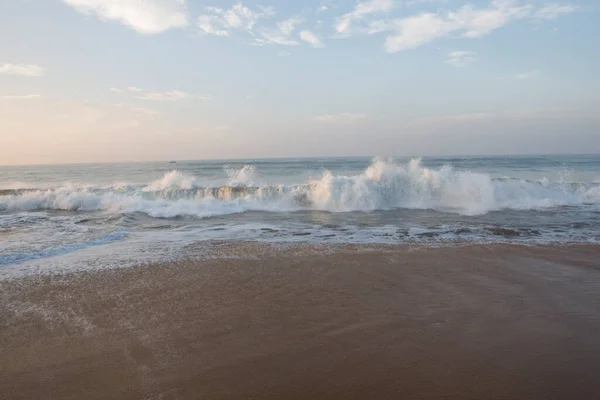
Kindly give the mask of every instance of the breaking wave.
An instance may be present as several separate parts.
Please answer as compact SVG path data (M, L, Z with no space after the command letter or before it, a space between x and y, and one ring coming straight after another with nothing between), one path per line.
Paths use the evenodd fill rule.
M514 179L492 179L488 174L457 171L450 166L434 169L424 168L418 158L404 164L396 163L389 159L375 159L367 169L356 175L335 175L327 171L320 176L295 185L255 185L256 170L250 164L239 170L228 169L229 184L219 187L205 187L194 177L175 170L166 174L160 179L144 186L136 186L119 183L110 187L70 186L47 190L21 190L15 189L0 191L0 211L68 210L73 211L103 211L115 213L141 212L153 217L167 218L181 216L209 217L255 210L259 211L286 212L304 210L320 210L332 212L367 211L399 208L412 209L428 209L465 215L479 215L503 209L528 210L540 210L557 207L600 203L600 184L571 183Z

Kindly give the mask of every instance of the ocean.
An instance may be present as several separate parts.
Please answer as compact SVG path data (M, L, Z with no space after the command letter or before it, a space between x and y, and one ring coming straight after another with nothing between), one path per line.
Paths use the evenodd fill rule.
M200 161L118 164L6 167L0 169L0 388L5 399L87 399L305 399L420 398L435 399L589 399L598 397L600 360L600 244L600 156L545 156L539 157L366 158Z
M352 244L402 244L430 246L456 246L469 243L567 244L600 242L600 155L579 155L578 156L329 158L190 161L139 163L0 167L0 274L53 271L88 266L93 268L178 259L202 251L206 243L241 241L277 243Z

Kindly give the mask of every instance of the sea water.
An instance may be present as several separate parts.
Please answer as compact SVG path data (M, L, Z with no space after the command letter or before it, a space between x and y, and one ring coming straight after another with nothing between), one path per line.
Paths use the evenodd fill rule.
M595 243L600 241L600 156L560 156L404 158L400 157L233 160L105 164L0 167L0 270L39 271L58 265L62 267L80 265L105 266L178 257L214 241L257 241L279 243L349 243L447 245L498 242L531 244L546 243Z

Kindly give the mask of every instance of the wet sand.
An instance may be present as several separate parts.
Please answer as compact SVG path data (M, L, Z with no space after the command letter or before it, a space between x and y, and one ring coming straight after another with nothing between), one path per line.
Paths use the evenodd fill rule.
M298 246L282 251L268 245L242 244L218 244L208 257L177 263L53 276L33 276L0 281L0 399L451 399L594 399L600 390L600 246L528 247L499 245L420 249L386 247L374 250L359 247L319 248Z

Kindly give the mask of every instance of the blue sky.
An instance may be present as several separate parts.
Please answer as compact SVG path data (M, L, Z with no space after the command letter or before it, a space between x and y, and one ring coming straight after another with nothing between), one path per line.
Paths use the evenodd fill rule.
M597 1L494 0L490 1L439 0L289 1L260 2L167 0L7 0L0 2L0 164L306 156L561 153L600 152L600 31Z

